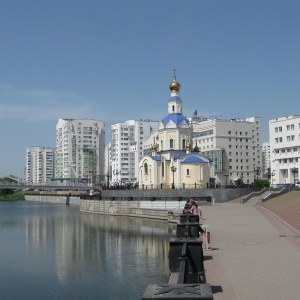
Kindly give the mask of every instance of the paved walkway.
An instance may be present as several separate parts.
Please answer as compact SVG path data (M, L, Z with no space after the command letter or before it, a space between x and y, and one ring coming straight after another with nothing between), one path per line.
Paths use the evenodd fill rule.
M300 232L287 224L260 205L232 203L226 203L213 206L202 206L203 216L202 224L208 224L211 235L211 245L212 251L204 251L205 258L204 265L206 272L206 280L212 287L215 300L229 300L282 299L300 299Z

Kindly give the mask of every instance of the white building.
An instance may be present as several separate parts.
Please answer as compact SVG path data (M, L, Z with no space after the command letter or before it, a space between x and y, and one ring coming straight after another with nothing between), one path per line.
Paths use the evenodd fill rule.
M83 181L87 181L94 184L105 180L104 160L105 144L105 127L104 122L91 119L64 119L60 118L56 126L56 179L62 178L80 182Z
M43 147L27 147L26 154L25 180L26 183L39 184L44 184L52 178L54 177L55 167L55 149Z
M271 160L272 182L274 184L282 184L289 183L294 184L294 182L299 180L300 154L300 116L289 116L285 117L282 117L275 119L269 121L269 127L270 149L271 151L270 156Z
M113 184L118 183L136 182L138 177L138 167L143 151L143 139L151 134L150 133L158 127L159 123L160 122L147 120L129 120L123 123L118 123L111 125L111 137L110 160L110 180Z
M214 163L216 184L220 184L224 185L231 184L239 184L243 183L248 184L252 184L256 176L260 175L262 166L260 136L260 117L252 117L244 119L236 119L226 120L219 118L204 118L195 116L190 118L193 128L193 145L197 146L202 154L210 158Z

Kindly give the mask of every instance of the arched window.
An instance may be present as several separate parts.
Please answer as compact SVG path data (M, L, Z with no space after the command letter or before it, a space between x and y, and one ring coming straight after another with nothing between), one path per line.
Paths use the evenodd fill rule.
M182 139L182 149L185 149L186 145L186 140L184 139Z
M172 106L172 112L176 111L175 110L175 106L173 104Z
M174 147L174 140L172 139L170 139L170 149L173 149Z
M190 176L190 169L187 169L186 172L186 176Z
M146 163L144 163L144 173L147 174L148 174L148 164Z

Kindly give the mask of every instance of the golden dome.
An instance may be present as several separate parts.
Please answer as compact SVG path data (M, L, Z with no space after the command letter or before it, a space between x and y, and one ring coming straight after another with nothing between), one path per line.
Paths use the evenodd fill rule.
M180 87L180 83L176 80L176 76L174 74L174 78L172 82L169 86L169 87L171 91L176 90L174 91L179 91L181 86Z
M153 144L152 148L151 146L152 151L157 151L157 145L155 144Z
M186 149L191 149L191 144L188 142L186 146Z

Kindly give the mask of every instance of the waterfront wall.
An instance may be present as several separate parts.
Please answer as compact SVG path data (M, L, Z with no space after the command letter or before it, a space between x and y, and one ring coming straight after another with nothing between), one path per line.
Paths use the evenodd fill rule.
M80 205L80 211L85 212L92 213L109 215L126 216L136 217L157 219L168 220L168 211L173 209L178 208L178 203L171 205L165 205L167 201L157 201L154 206L150 201L126 201L96 200L81 200Z
M64 204L71 205L75 205L80 206L80 197L71 197L58 195L52 196L54 195L44 195L40 194L42 195L25 195L25 200L27 201L31 201L47 203Z
M186 200L190 197L196 200L200 201L204 199L209 199L214 198L216 203L223 203L250 194L254 190L251 188L224 188L220 189L176 189L172 190L168 189L151 189L129 190L102 190L102 199L113 200L178 200Z

